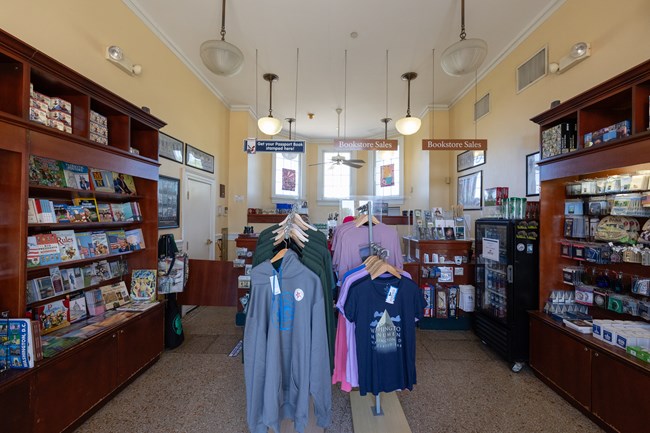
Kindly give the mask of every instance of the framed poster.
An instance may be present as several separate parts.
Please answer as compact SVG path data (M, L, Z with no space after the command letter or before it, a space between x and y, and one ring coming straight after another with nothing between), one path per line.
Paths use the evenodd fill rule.
M457 155L457 172L461 172L469 169L475 167L482 165L486 163L486 154L484 150L468 150Z
M185 154L185 160L186 165L205 171L212 173L214 173L214 156L204 152L186 143Z
M465 210L480 210L482 207L482 170L474 173L458 177L457 192L457 204L462 205Z
M540 160L540 152L536 152L531 154L526 155L526 196L538 196L540 193L540 170L538 164L537 164Z
M180 213L179 205L180 201L180 180L178 179L160 175L158 183L158 229L169 228L178 228L180 225L179 217Z
M184 143L179 140L161 132L159 132L159 138L158 142L159 150L159 156L178 162L183 164L184 152Z

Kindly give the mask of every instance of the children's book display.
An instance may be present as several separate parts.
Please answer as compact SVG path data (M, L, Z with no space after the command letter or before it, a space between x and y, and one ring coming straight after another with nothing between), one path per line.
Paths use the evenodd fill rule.
M156 293L156 279L157 271L154 269L139 269L134 271L133 269L131 281L131 297L137 301L153 301Z
M35 343L32 325L30 319L0 318L0 371L10 368L19 369L25 369L34 367L34 363L36 359Z

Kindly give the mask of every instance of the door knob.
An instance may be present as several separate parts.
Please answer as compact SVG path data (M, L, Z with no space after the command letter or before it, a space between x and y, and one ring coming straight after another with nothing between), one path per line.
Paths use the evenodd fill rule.
M206 242L207 245L210 245L214 242L210 239L207 239Z

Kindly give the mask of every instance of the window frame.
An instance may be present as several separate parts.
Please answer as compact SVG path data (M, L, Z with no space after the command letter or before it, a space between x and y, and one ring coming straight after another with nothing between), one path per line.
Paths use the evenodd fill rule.
M403 205L405 200L404 195L404 168L405 164L404 153L404 138L400 136L397 139L398 143L399 161L400 165L397 179L399 183L399 191L398 195L382 196L379 192L380 187L375 181L375 171L377 164L377 152L373 151L367 152L373 157L369 157L368 172L368 178L371 194L378 199L381 198L381 200L390 204L396 204Z
M277 178L276 173L277 161L278 155L283 155L283 152L274 152L272 156L271 203L284 203L299 200L305 200L305 196L306 160L305 153L297 153L299 160L298 169L298 173L299 180L296 184L297 190L297 196L280 194L276 194L276 190L275 190Z
M350 159L357 159L356 151L348 150L341 151L337 149L332 145L318 145L318 164L317 203L318 205L329 206L339 206L341 199L348 199L355 196L357 178L356 169L350 168L350 195L345 197L341 197L334 199L324 197L324 177L327 166L324 156L325 153L350 153Z

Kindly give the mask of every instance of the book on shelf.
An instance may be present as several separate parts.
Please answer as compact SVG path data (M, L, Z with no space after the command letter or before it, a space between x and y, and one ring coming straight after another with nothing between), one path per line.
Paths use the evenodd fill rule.
M129 245L126 238L126 233L122 228L117 230L110 230L106 231L110 252L110 254L115 254L128 251L130 250Z
M34 281L38 290L39 300L43 300L56 295L52 281L50 276L43 277L35 278Z
M73 201L74 205L82 208L87 222L99 222L99 219L97 209L97 204L96 199L92 198L75 198Z
M60 230L56 231L52 231L52 234L56 236L59 247L62 262L74 260L78 260L82 258L80 254L79 248L74 230Z
M66 300L68 304L68 319L71 324L84 319L88 316L86 304L86 298L84 292L79 292L72 295L68 296Z
M127 242L131 251L135 251L143 249L146 247L144 240L142 229L138 228L126 231L125 231Z
M109 265L111 270L111 274L115 277L129 274L128 273L128 262L124 260L117 260L109 262Z
M40 260L38 247L37 242L35 236L27 236L27 267L34 267L39 266Z
M61 263L61 256L56 235L49 233L41 233L35 235L36 243L38 251L39 261L39 266Z
M39 300L40 300L39 289L38 285L35 279L27 280L26 289L26 304L30 304Z
M97 316L102 314L106 311L103 298L101 288L96 289L88 290L84 292L86 298L86 302L88 313L92 316Z
M99 221L100 222L112 222L114 221L110 203L97 203L97 210Z
M57 222L57 220L52 201L44 199L35 199L35 203L37 222L40 223L53 223Z
M135 221L134 216L133 208L129 202L125 202L127 203L122 203L122 208L123 220L129 222Z
M35 359L35 361L39 361L43 359L43 354L41 337L40 326L39 322L34 320L30 320L30 323L32 331L33 350Z
M68 320L68 310L63 300L58 300L44 305L35 307L32 309L32 313L35 320L39 320L40 324L41 332L44 335L67 326L71 323Z
M49 269L50 276L54 290L55 294L61 294L65 291L62 278L61 272L58 266L50 266Z
M114 309L124 305L132 300L129 294L128 290L124 281L121 281L113 284L100 287L102 295L106 310Z
M141 301L150 301L155 298L156 290L156 283L157 271L154 269L138 269L132 271L131 286L131 296L134 300Z
M37 210L36 212L35 199L33 198L28 198L28 224L34 224L38 223Z
M95 191L106 192L114 192L113 179L113 175L112 171L90 168L90 175L92 187Z
M113 217L113 221L119 222L126 221L124 215L123 208L123 204L121 203L111 203L110 206Z
M102 280L101 275L97 273L97 269L96 262L94 262L89 264L82 267L82 273L83 277L84 287L100 284Z
M160 302L157 301L134 301L122 306L115 309L118 311L125 311L142 312L152 308Z
M7 319L0 319L0 371L6 368L25 369L34 367L35 358L34 345L34 338L30 319L16 318L18 319L11 318Z
M96 254L92 238L92 232L75 232L75 235L80 255L84 258L91 258L96 256Z
M63 171L58 161L52 159L31 155L30 154L29 169L29 180L30 184L53 187L66 187Z
M53 203L53 207L54 211L55 219L57 223L67 223L72 222L70 214L68 208L70 205L69 203L59 202Z
M63 287L65 292L70 292L78 289L75 286L74 268L68 268L60 270Z
M95 263L95 271L97 275L102 279L100 280L108 280L114 277L110 268L110 266L107 260L101 260L101 261Z
M112 172L113 178L114 191L117 193L124 194L133 195L137 194L134 180L132 176L127 174Z
M107 237L105 232L101 231L97 231L95 232L91 232L91 240L93 244L94 248L95 256L102 256L109 255L110 251Z
M81 165L65 162L61 162L60 164L63 171L65 182L67 187L76 189L87 190L91 189L88 167Z

